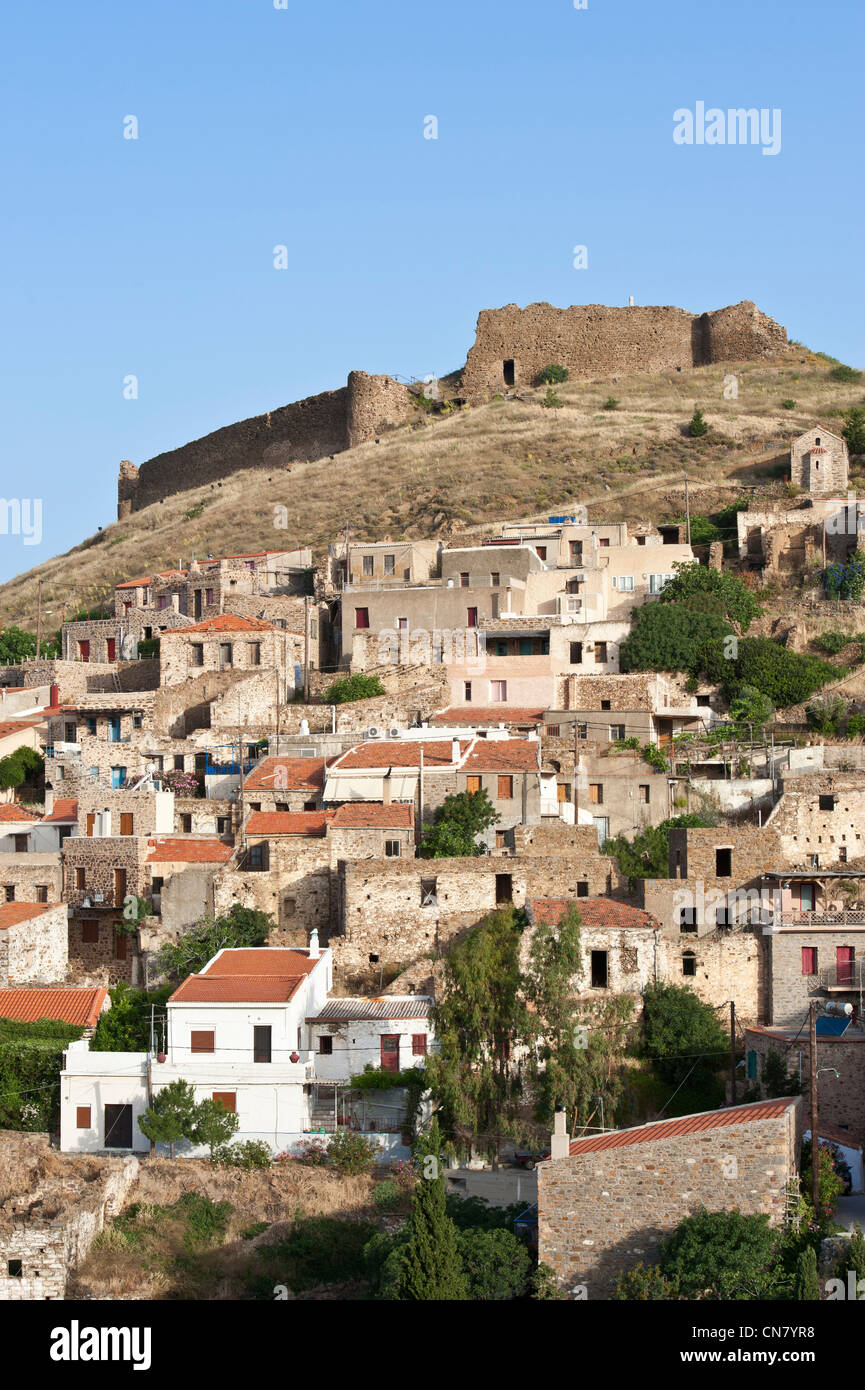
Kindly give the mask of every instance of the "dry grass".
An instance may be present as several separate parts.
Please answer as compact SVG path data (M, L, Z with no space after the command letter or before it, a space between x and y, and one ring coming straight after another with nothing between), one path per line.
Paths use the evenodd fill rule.
M354 540L409 536L449 536L479 524L536 515L578 503L591 506L597 519L662 519L682 505L682 473L686 468L699 506L707 510L735 497L741 485L766 483L777 470L790 437L818 419L837 428L840 412L862 398L861 386L840 386L828 380L828 367L802 349L801 354L766 363L708 367L656 376L642 375L558 387L562 410L541 409L542 391L521 393L522 399L493 400L443 416L419 416L417 422L335 457L268 474L257 469L165 499L0 587L0 623L35 626L37 578L44 580L43 605L53 609L51 627L76 610L105 600L115 583L176 565L179 558L309 543L318 556L349 525ZM684 428L698 404L713 430L708 437L691 441ZM723 399L724 376L733 370L740 379L737 400ZM276 506L287 508L288 530L274 527ZM621 403L613 412L601 408L611 394ZM785 397L797 400L795 411L780 407Z

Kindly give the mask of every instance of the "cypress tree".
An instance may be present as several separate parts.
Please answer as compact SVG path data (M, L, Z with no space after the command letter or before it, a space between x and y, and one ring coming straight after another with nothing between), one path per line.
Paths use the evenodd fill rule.
M428 1135L419 1140L415 1150L420 1169L411 1212L407 1225L408 1238L404 1251L396 1298L405 1301L444 1301L467 1300L468 1286L459 1251L456 1227L446 1211L444 1172L438 1123L435 1119Z
M814 1247L809 1245L799 1255L796 1262L795 1285L795 1300L800 1301L820 1301L821 1295L821 1289L818 1275L816 1253Z

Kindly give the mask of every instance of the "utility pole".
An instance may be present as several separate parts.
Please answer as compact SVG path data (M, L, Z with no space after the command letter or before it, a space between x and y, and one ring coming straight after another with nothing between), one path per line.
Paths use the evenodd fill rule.
M424 756L423 743L419 742L419 801L416 834L416 842L419 849L422 840L423 824L424 788Z
M310 619L309 598L305 595L304 602L304 702L309 705L310 695Z
M817 1085L818 1080L817 1063L816 1018L816 1001L811 1000L810 1009L809 1049L810 1057L810 1119L812 1150L812 1199L815 1217L819 1209L820 1185L819 1162L818 1104Z
M687 475L684 473L685 489L686 522L687 528L687 543L690 547L691 541L691 525L690 518L689 495L689 487Z
M735 1002L730 1000L730 1072L731 1094L731 1104L736 1105L736 1045L735 1022Z
M42 594L43 580L39 577L38 584L37 615L36 650L35 656L37 661L40 659L41 649L41 627L42 605Z

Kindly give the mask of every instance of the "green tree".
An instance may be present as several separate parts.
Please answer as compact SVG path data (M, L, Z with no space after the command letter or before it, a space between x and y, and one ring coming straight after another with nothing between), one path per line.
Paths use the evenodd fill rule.
M151 991L136 990L124 982L120 982L110 990L111 1008L101 1014L91 1042L92 1051L146 1051L150 1049L152 1015L158 1021L164 1016L166 1000L173 991L170 985Z
M369 676L359 671L350 676L338 679L325 690L322 696L323 703L335 705L373 698L385 695L386 691L378 676Z
M844 425L842 431L842 435L848 446L849 452L853 455L860 455L865 454L865 406L854 406L844 414Z
M650 1059L653 1070L665 1082L676 1086L689 1076L694 1086L710 1083L729 1051L729 1044L716 1012L687 987L659 982L648 986L644 992L643 1035L644 1054Z
M157 954L156 965L159 971L174 979L181 979L200 970L220 949L257 947L263 945L276 924L270 914L234 903L228 912L215 918L205 918L183 933L176 943L166 943Z
M494 912L453 946L444 961L443 988L432 1012L439 1049L427 1058L426 1069L431 1090L441 1105L448 1127L472 1136L507 1133L515 1122L520 1091L519 1073L511 1066L512 1049L528 1030L520 967L521 932L514 910L509 907Z
M693 415L686 430L691 437L700 437L708 434L709 426L705 420L702 412L699 408L695 408Z
M477 856L484 851L477 837L500 819L485 790L475 792L464 792L448 795L435 810L432 825L423 834L420 850L421 858L431 858Z
M636 833L631 840L622 834L604 843L603 852L616 858L620 872L633 883L640 879L669 877L669 832L675 828L708 828L717 822L715 818L695 813L690 813L668 819L655 826Z
M802 1094L802 1082L796 1074L788 1072L785 1060L776 1049L769 1049L763 1069L762 1084L763 1094L766 1099L788 1096Z
M17 788L29 782L36 782L44 773L44 760L41 754L26 745L23 745L0 761L0 788L6 789Z
M794 1296L797 1301L820 1301L821 1295L821 1288L818 1272L816 1251L812 1245L808 1245L802 1250L797 1258L794 1287Z
M558 409L563 407L564 403L561 397L552 387L548 387L546 392L540 403L542 407L550 409Z
M527 1289L532 1268L532 1260L524 1244L510 1232L502 1229L488 1230L468 1229L457 1234L457 1246L468 1286L468 1299L482 1301L500 1301L523 1297Z
M725 639L733 635L733 629L725 618L716 613L694 611L682 604L650 603L633 611L631 631L620 645L619 659L622 672L653 670L658 671L687 671L695 673L700 669L704 653L713 649L723 652Z
M734 724L746 725L759 730L770 721L774 713L774 708L768 696L754 687L744 684L739 689L736 697L730 705L730 718Z
M537 378L537 385L552 385L561 384L567 381L569 376L568 369L558 364L548 364L539 374Z
M467 1280L462 1261L456 1228L446 1213L444 1171L438 1122L434 1120L430 1130L416 1145L415 1153L420 1165L421 1177L416 1186L410 1215L406 1226L407 1238L401 1256L401 1265L396 1297L403 1301L464 1301L469 1297Z
M769 1297L777 1290L778 1276L774 1268L778 1236L769 1226L768 1215L743 1215L737 1211L701 1211L682 1220L669 1238L661 1243L658 1266L665 1278L677 1281L680 1289L686 1298L709 1298L725 1300L759 1299Z
M557 1276L553 1268L541 1261L537 1266L531 1280L531 1297L536 1300L553 1301L563 1301L567 1299L567 1294L559 1285Z
M196 1105L194 1091L190 1084L182 1080L175 1080L156 1093L148 1109L138 1120L139 1130L153 1143L168 1144L171 1159L175 1157L175 1144L182 1139L191 1137L195 1130L196 1120Z
M674 562L674 577L666 583L661 595L661 604L680 603L700 594L714 595L722 602L724 614L746 632L752 620L762 615L762 609L750 589L739 578L728 571L709 568L696 562Z
M641 1261L634 1268L618 1277L613 1299L619 1301L675 1301L680 1297L678 1281L674 1278L666 1278L656 1265L645 1266Z
M230 1143L237 1131L240 1119L237 1114L228 1110L220 1100L204 1099L195 1108L190 1132L188 1136L194 1143L208 1146L211 1160L217 1159L220 1150Z
M833 1219L839 1197L845 1193L845 1183L832 1145L820 1142L818 1146L819 1180L819 1206L814 1219L826 1234L830 1233ZM809 1210L813 1213L812 1195L812 1141L810 1137L803 1143L800 1162L801 1186Z
M36 656L36 635L13 625L0 631L0 664L14 664L26 660L33 660ZM53 643L48 640L41 640L40 654L44 658L53 654Z

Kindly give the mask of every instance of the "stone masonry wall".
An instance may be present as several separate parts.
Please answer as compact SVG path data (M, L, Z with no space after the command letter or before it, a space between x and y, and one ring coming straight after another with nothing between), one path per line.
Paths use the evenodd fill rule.
M54 984L64 980L67 972L68 946L67 910L65 904L58 904L34 917L0 930L0 987L30 984Z
M543 367L553 362L567 367L573 377L587 379L632 372L658 372L719 362L748 360L787 350L786 331L747 300L740 304L698 316L670 306L612 307L601 305L575 305L561 309L544 302L531 304L523 310L514 304L479 313L475 343L470 350L462 380L462 394L469 398L501 389L508 384L503 373L504 361L513 361L515 386L532 385Z
M588 1300L610 1299L618 1275L640 1263L651 1264L656 1259L660 1242L681 1220L703 1206L710 1210L738 1210L744 1214L767 1214L773 1226L780 1226L784 1218L786 1181L796 1172L797 1115L802 1103L798 1099L781 1118L766 1119L545 1162L538 1169L539 1260L552 1266L565 1289L584 1284Z

